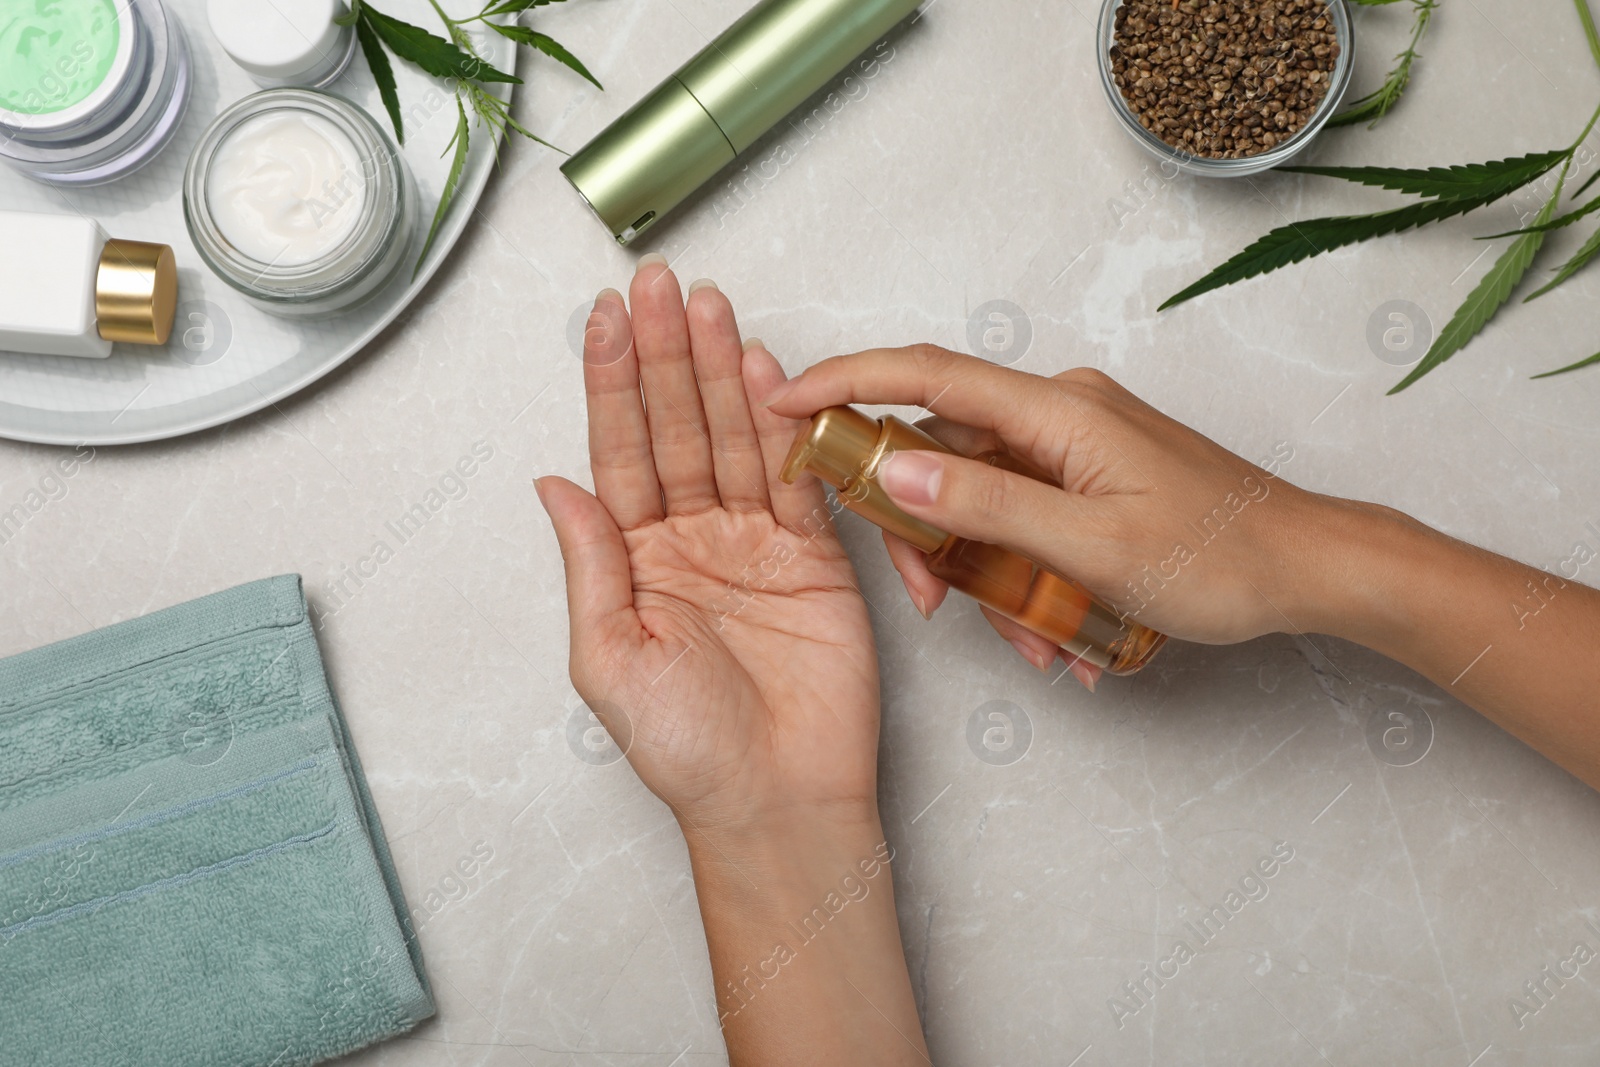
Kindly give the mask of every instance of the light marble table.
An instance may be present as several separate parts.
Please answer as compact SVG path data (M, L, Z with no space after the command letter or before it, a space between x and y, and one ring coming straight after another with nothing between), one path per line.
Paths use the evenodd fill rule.
M1600 369L1545 383L1527 377L1594 351L1597 274L1504 315L1469 350L1401 397L1382 395L1402 374L1368 348L1368 320L1388 300L1412 300L1440 326L1487 265L1471 236L1511 228L1513 209L1332 255L1157 316L1159 300L1285 218L1379 207L1393 196L1285 174L1230 184L1163 180L1108 115L1092 60L1092 2L937 0L868 77L840 85L836 111L761 145L741 196L722 184L631 253L615 247L537 146L513 144L468 236L422 302L367 352L304 395L222 429L158 445L101 449L0 551L0 653L12 653L265 575L299 571L326 620L321 639L413 904L441 1006L438 1020L356 1061L387 1065L679 1065L724 1062L685 847L667 814L623 764L577 758L560 560L530 482L544 472L587 480L579 361L569 345L575 315L600 287L625 282L638 251L665 252L684 281L711 274L791 371L838 350L926 339L966 349L970 317L992 299L1024 309L1033 337L1017 366L1040 372L1091 364L1248 457L1292 445L1285 476L1309 488L1383 501L1494 550L1552 567L1600 526ZM872 603L885 675L882 796L910 968L938 1064L1592 1065L1600 1048L1595 964L1518 1022L1510 1003L1577 944L1600 945L1600 798L1421 678L1364 650L1322 638L1273 637L1230 649L1171 646L1145 674L1087 693L1029 670L964 603L925 624L902 595L872 530L851 519L844 532ZM1313 152L1319 162L1431 165L1505 156L1567 144L1600 91L1570 4L1445 0L1407 100L1379 129L1331 133ZM575 148L738 14L745 0L583 0L536 16L609 86L604 95L538 60L519 115L558 144ZM1190 963L1139 1003L1125 992L1275 847L1292 855ZM1031 738L1023 759L976 758L967 724L990 701L1006 701ZM1361 13L1359 87L1377 82L1406 30L1405 7ZM493 454L425 526L402 543L388 526L477 448ZM0 443L0 511L40 483L58 450ZM452 872L473 854L491 856L465 881ZM363 565L381 540L393 558Z

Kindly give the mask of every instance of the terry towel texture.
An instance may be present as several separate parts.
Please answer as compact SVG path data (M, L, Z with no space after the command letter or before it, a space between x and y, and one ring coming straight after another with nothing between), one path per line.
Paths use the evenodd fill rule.
M435 1008L383 833L340 711L328 687L297 575L256 582L0 661L0 1062L31 1067L117 1065L180 1067L308 1064L336 1056L408 1030Z

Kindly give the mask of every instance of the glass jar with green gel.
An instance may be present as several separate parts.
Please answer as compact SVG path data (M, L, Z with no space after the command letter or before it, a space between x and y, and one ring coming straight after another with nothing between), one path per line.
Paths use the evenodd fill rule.
M0 159L33 179L64 186L92 185L117 180L144 165L170 141L186 110L191 84L188 49L180 26L159 0L0 0Z
M5 0L0 5L5 23L0 28L0 108L23 114L35 115L59 112L82 103L105 83L112 70L121 34L117 10L111 0Z

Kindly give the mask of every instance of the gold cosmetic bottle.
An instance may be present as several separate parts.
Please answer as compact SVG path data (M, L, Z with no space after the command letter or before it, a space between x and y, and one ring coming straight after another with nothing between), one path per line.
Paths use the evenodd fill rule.
M876 419L844 405L819 411L797 437L780 475L789 484L808 471L835 489L842 505L927 553L929 571L964 593L1063 648L1070 655L1118 675L1132 674L1144 666L1166 641L1166 636L1133 622L1100 602L1075 582L1013 551L996 545L956 537L902 511L877 481L881 463L897 450L929 450L952 454L951 450L917 428L891 415ZM1001 453L987 453L974 458L1042 481L1046 478Z

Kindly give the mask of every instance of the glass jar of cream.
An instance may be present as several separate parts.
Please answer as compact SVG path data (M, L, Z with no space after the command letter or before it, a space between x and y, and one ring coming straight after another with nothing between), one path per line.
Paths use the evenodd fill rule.
M96 185L122 178L147 163L171 140L187 107L192 83L188 50L181 27L159 0L0 0L0 159L35 180L62 186Z
M282 88L255 93L227 109L202 136L188 163L183 189L186 224L199 256L221 278L268 312L297 318L326 315L351 307L382 289L406 262L417 227L417 192L408 168L383 129L364 110L340 97L310 89Z

